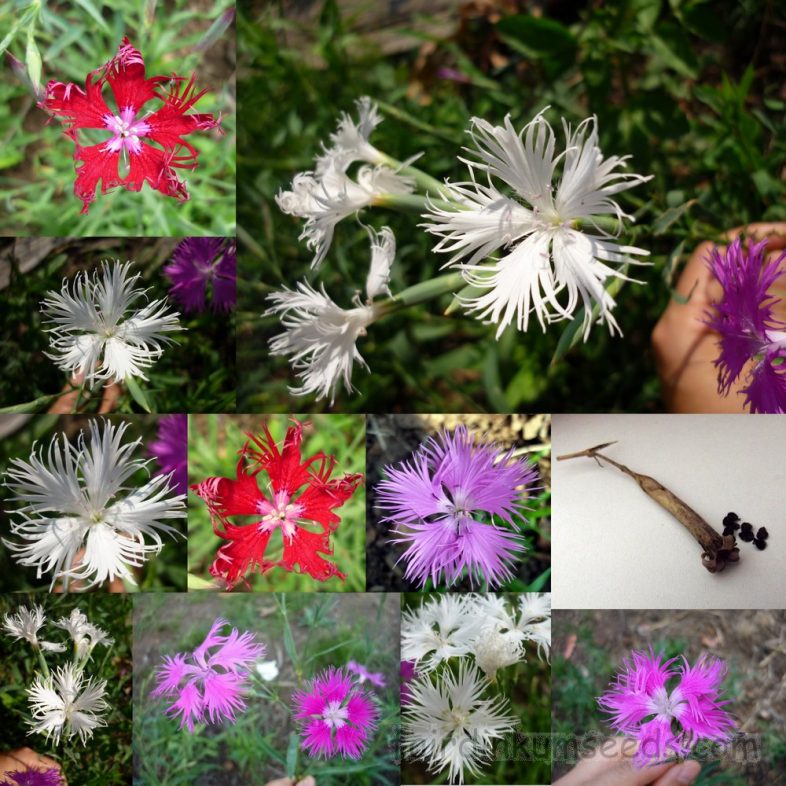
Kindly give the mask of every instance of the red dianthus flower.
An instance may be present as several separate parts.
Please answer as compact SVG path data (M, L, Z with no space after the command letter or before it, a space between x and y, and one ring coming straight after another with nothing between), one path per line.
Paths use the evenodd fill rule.
M263 426L264 433L258 436L248 434L250 440L240 452L236 478L212 477L190 487L207 503L216 535L228 542L219 548L210 575L224 580L229 590L250 571L257 569L264 573L277 566L289 571L305 573L322 582L336 575L343 581L346 577L336 565L322 557L332 555L330 536L342 520L334 511L350 498L362 480L362 474L344 474L342 478L331 479L336 459L321 452L309 458L301 458L302 425L296 421L287 430L282 449L274 441L267 426ZM280 530L283 542L283 552L280 559L266 558L265 553L275 530ZM257 520L247 525L235 525L228 520L234 516L255 516ZM262 471L268 475L268 496L260 490L257 477Z
M197 150L183 137L193 132L217 127L221 121L210 114L188 113L206 91L196 91L193 76L189 79L175 75L146 77L143 56L124 38L115 56L107 63L87 75L84 89L73 83L49 81L44 98L39 106L61 120L66 129L65 134L75 142L74 160L82 164L77 166L74 193L83 203L82 214L87 213L100 181L102 194L117 187L139 192L145 182L162 193L184 201L189 198L186 183L178 178L176 169L194 169L197 164ZM112 137L100 143L86 146L80 144L79 132L86 129L100 129L110 133ZM109 84L117 108L111 110L103 96L104 85ZM140 115L143 106L155 98L164 103L156 109Z

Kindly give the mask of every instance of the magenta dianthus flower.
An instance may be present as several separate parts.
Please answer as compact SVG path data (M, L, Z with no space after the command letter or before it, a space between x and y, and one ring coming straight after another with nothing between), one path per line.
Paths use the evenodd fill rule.
M400 663L400 704L403 706L410 702L411 690L409 683L419 676L416 667L416 662L412 660L402 660Z
M408 462L386 467L386 477L377 486L378 503L388 521L394 525L392 541L407 545L401 557L406 564L405 578L423 587L430 577L435 587L443 577L449 586L460 580L465 568L472 584L483 581L493 588L513 577L512 564L525 547L515 527L514 518L521 515L524 493L537 479L537 470L526 461L512 458L512 451L505 452L493 443L479 440L463 426L458 426L453 433L445 432L421 445ZM495 516L510 527L498 526Z
M148 452L155 457L161 469L160 475L168 475L172 473L172 482L176 488L178 494L186 495L188 491L188 463L187 459L188 421L187 414L174 414L161 417L158 422L157 439L148 445Z
M357 677L358 683L362 684L367 681L379 688L384 688L386 684L384 674L379 672L372 672L367 669L365 665L356 662L353 660L347 663L346 668L348 671L354 673Z
M724 745L731 739L735 725L732 717L724 708L729 702L723 698L721 684L727 672L723 660L704 654L692 666L686 658L664 661L664 654L651 652L633 651L630 658L624 661L624 670L610 683L609 688L598 700L599 707L611 716L610 725L616 730L637 740L638 748L634 762L639 767L662 761L672 756L686 757L702 739Z
M228 635L220 635L220 630L229 624L225 619L217 618L201 645L189 653L177 653L174 657L166 656L156 673L157 685L152 692L153 696L178 697L166 712L173 717L180 716L180 728L193 732L195 723L216 723L223 719L234 722L237 711L245 709L244 693L251 665L264 655L265 647L255 641L255 635L249 632L240 633L234 627Z
M294 717L300 723L303 739L301 746L312 757L332 758L338 756L344 758L361 759L371 734L376 726L378 711L369 694L341 669L331 667L307 683L306 688L293 694Z
M717 248L712 250L708 263L711 270L723 288L723 298L714 304L714 311L707 314L705 323L720 334L720 354L715 364L718 369L718 390L723 396L727 395L749 365L745 387L740 392L745 394L745 404L754 413L786 413L786 324L777 320L771 312L777 298L768 293L773 283L786 272L781 266L786 256L786 252L773 261L766 261L766 240L751 244L746 251L738 237L722 254Z
M42 770L34 768L13 772L6 772L4 776L10 778L12 782L18 786L64 786L64 781L59 770L55 767L46 770Z
M208 288L210 292L209 308L215 311L224 311L232 309L236 302L236 246L234 240L229 238L203 237L185 238L177 245L171 263L164 268L164 273L171 282L170 295L186 311L205 311L208 307Z

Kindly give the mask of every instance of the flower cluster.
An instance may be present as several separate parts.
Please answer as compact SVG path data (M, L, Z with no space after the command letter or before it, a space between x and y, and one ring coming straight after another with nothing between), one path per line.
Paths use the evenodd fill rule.
M395 238L390 228L384 227L378 232L368 227L371 259L365 287L365 304L356 294L352 308L345 309L336 304L322 288L318 289L306 282L299 282L294 290L285 288L268 296L271 305L265 315L279 315L285 331L270 340L271 354L289 357L302 385L290 389L294 395L316 394L318 400L329 396L332 405L338 383L342 381L348 393L353 391L351 376L354 363L366 365L356 346L357 339L366 334L366 328L384 313L384 307L373 300L379 296L391 294L388 284L396 250ZM314 253L312 268L319 268L328 253L336 225L343 219L366 207L377 204L387 196L407 194L413 190L413 181L397 171L396 163L369 143L369 136L381 119L375 104L366 96L358 101L359 121L355 122L344 113L330 143L316 160L314 172L299 173L293 180L291 190L279 192L276 199L281 211L307 220L301 236ZM353 180L348 173L349 166L359 161L367 162Z
M368 741L375 728L379 712L369 693L341 669L331 667L308 682L303 690L296 691L292 696L294 717L299 724L303 739L301 745L311 757L332 758L338 756L344 758L361 759Z
M501 691L498 672L524 660L526 642L536 643L540 654L548 655L551 636L550 595L521 594L515 607L502 595L441 595L403 613L401 627L401 656L407 664L406 696L402 696L403 750L408 754L424 761L432 772L447 770L450 783L463 783L466 775L476 776L490 758L494 741L516 728L518 720L510 714L508 698Z
M101 714L109 706L105 698L106 681L86 676L87 665L96 646L108 646L113 643L105 631L90 622L84 613L74 608L69 617L63 617L53 624L69 633L73 644L72 660L51 670L44 653L63 653L67 647L63 644L43 641L38 638L38 632L47 622L43 608L37 605L30 609L21 605L16 614L4 616L3 630L14 639L27 641L37 650L42 668L27 691L31 711L30 732L43 734L57 745L62 738L69 740L77 735L84 746L91 737L95 729L106 724ZM16 781L21 784L40 782L32 779Z
M685 657L664 660L664 653L633 651L623 664L623 669L610 684L608 690L598 700L599 707L610 716L610 725L616 730L635 739L638 744L635 762L639 767L662 761L672 756L687 757L695 746L703 740L724 744L730 740L735 727L732 717L724 708L729 702L723 699L722 682L727 672L723 660L704 654L692 665Z
M452 254L447 265L458 265L467 282L482 293L462 301L470 312L497 325L497 338L513 322L519 330L527 331L530 315L534 313L542 328L555 321L572 319L578 306L583 306L584 339L588 337L597 306L597 322L606 322L611 332L620 331L611 312L616 304L604 286L610 277L627 278L618 266L650 252L616 242L625 220L632 220L612 197L652 178L620 172L626 158L604 158L599 148L596 118L587 118L574 130L564 121L565 149L557 153L555 133L541 112L518 133L507 116L501 127L479 118L472 118L470 132L478 161L469 161L471 180L445 186L454 205L434 206L426 215L426 230L440 238L434 251ZM494 185L494 178L513 191L524 203L508 197ZM499 259L488 266L477 264L491 254L504 249ZM615 234L604 230L600 225L609 218L616 222ZM560 161L562 173L558 183L554 183ZM566 296L561 303L558 296L565 291Z
M754 413L786 413L786 324L773 316L773 307L778 299L769 292L775 281L786 273L786 252L770 261L766 255L766 240L744 247L738 237L722 253L717 247L712 250L708 262L710 269L723 288L722 299L713 304L714 310L705 317L706 324L720 335L720 353L715 363L718 370L718 390L725 397L740 380L747 384L740 391L745 397L745 404Z
M196 91L194 75L189 79L175 75L146 77L143 56L125 37L113 58L87 75L84 89L73 83L50 81L40 107L63 122L65 133L75 144L74 160L81 163L76 170L74 193L83 203L82 213L87 214L100 182L102 195L117 187L139 192L145 183L165 195L184 201L189 199L186 183L180 180L176 169L196 169L198 152L184 137L196 131L204 131L219 126L220 120L209 114L189 112L206 91ZM99 129L110 135L104 142L86 146L81 143L79 133L89 129ZM116 108L111 110L102 95L107 84L111 90ZM144 106L154 99L162 103L157 109L142 114Z
M141 567L151 554L158 554L163 547L162 534L176 536L179 532L166 520L186 517L184 497L175 493L168 476L154 476L140 487L129 487L128 482L140 470L146 469L147 460L132 457L142 440L122 444L128 424L91 420L89 424L90 439L82 431L74 444L63 435L53 437L47 451L33 449L28 461L13 459L6 473L6 484L12 494L10 501L19 504L16 514L21 518L11 522L11 532L18 540L2 539L18 563L26 567L35 567L39 578L46 573L51 573L50 591L59 580L67 592L71 581L87 582L85 589L118 578L135 583L132 568Z
M207 504L216 535L228 542L220 547L209 573L231 588L248 573L258 569L262 574L277 566L285 570L305 573L322 582L336 575L343 581L345 576L336 565L323 557L333 554L330 537L342 520L333 510L342 506L353 494L362 480L361 474L346 474L339 478L330 479L336 464L335 458L321 452L304 459L301 454L302 424L296 421L288 429L281 449L276 443L266 424L261 435L248 434L249 440L241 450L235 478L210 477L191 487ZM276 559L266 554L274 535L280 537L283 549L280 559ZM257 521L245 525L233 524L230 519L236 516L254 516ZM258 477L263 471L268 477L268 495L259 488Z
M254 634L249 632L240 633L235 627L226 636L220 632L230 624L225 619L217 618L202 643L194 651L166 657L156 673L157 684L152 693L156 697L163 696L176 699L167 709L167 714L180 719L180 728L193 732L195 723L217 723L223 720L234 722L237 714L246 707L243 696L248 684L249 674L255 662L264 656L265 647L257 642Z
M148 301L146 289L136 287L140 274L130 275L131 262L121 264L119 260L113 263L102 262L100 271L78 273L72 280L64 278L60 292L50 290L40 306L44 321L52 325L48 329L52 354L46 353L63 371L78 376L88 388L97 382L118 383L129 377L147 378L144 373L162 354L165 346L173 342L167 334L184 329L178 323L178 314L169 310L166 298Z
M164 273L171 282L170 296L188 312L205 311L208 307L208 292L210 309L218 312L231 310L236 304L236 244L234 239L211 237L193 237L182 240L176 248L171 263L164 268Z
M406 546L401 558L406 564L405 577L422 588L430 578L435 586L443 580L449 586L460 580L466 572L471 583L484 583L493 588L513 577L512 565L524 549L522 537L515 531L517 519L521 516L524 496L537 479L537 470L525 460L512 458L512 450L504 451L494 444L478 438L462 425L451 432L443 432L423 444L407 462L385 468L385 477L376 487L378 505L388 522L393 524L393 540Z

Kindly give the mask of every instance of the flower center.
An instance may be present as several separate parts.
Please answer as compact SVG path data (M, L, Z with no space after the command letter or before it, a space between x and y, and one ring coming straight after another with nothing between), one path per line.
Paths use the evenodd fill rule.
M334 700L327 703L323 711L322 720L331 728L339 729L346 725L348 717L348 711L347 707L343 706L340 700Z
M94 511L89 514L89 521L93 524L102 523L104 520L104 511Z
M295 533L297 523L304 508L299 504L290 502L290 495L284 491L278 491L274 495L272 503L267 500L263 500L258 503L258 511L263 514L260 524L260 529L264 532L272 531L277 526L281 527L283 535L291 541Z
M654 712L659 715L671 718L678 718L682 712L682 706L684 703L681 692L678 688L669 693L665 687L661 687L654 692L651 698L651 706Z
M143 148L140 138L146 136L151 130L149 124L143 120L136 120L134 108L126 107L117 115L105 115L103 119L105 126L113 135L105 144L105 149L112 152L124 152L139 154Z
M448 718L448 722L453 730L460 730L466 727L468 719L468 713L463 709L459 707L454 707L449 713Z

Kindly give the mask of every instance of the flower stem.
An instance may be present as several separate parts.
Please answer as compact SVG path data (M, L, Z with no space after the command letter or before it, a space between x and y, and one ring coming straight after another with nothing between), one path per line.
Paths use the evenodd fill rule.
M417 167L399 161L385 154L381 154L382 162L402 175L412 177L418 187L427 194L431 194L438 197L444 197L449 193L444 183L435 178Z
M45 677L47 678L50 676L50 672L44 656L40 646L35 647L41 667Z
M374 304L379 316L385 316L405 308L416 305L443 295L451 293L462 286L464 280L460 272L454 272L424 281L410 287L386 299Z
M393 209L406 213L415 213L420 215L429 211L432 207L452 211L464 210L465 206L451 200L436 199L416 194L391 194L387 193L378 195L372 200L375 206Z

